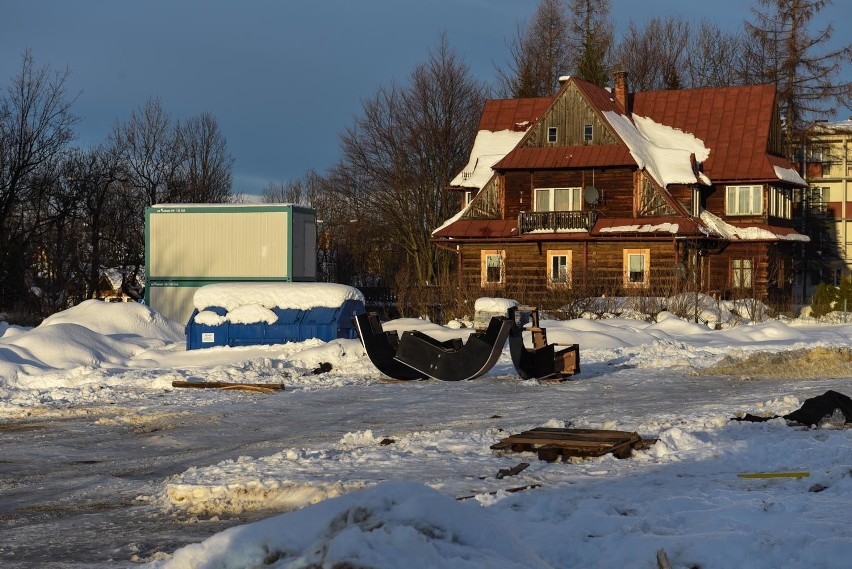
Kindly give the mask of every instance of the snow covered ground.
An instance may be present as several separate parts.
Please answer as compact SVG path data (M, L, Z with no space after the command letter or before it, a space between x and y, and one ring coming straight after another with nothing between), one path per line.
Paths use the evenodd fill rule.
M746 414L783 415L830 388L852 396L852 325L803 320L770 322L712 330L664 313L656 324L629 319L545 321L550 341L580 343L582 374L559 385L518 380L507 352L487 376L466 383L391 382L379 377L356 340L185 351L182 328L139 305L88 301L29 330L0 323L0 567L110 568L317 567L657 567L657 552L662 549L673 567L847 567L852 556L852 528L844 521L852 495L852 431L829 423L819 428L790 427L782 418L755 424L728 420ZM567 426L635 431L659 442L622 460L612 457L548 463L529 453L497 453L488 448L502 437L537 426ZM270 394L171 387L174 380L285 383L286 390ZM417 328L442 339L472 332L408 319L391 322L386 328ZM802 477L742 478L741 473L808 473ZM531 465L517 475L497 478L498 472L525 462ZM333 365L330 373L312 373L324 361Z

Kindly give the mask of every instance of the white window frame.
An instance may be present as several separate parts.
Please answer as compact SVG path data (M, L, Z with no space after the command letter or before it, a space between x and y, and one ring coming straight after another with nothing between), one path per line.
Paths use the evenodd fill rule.
M753 286L753 263L751 258L731 258L731 284L732 288L742 290L750 290Z
M576 187L566 187L562 188L535 188L533 191L534 198L533 211L538 212L561 211L581 211L583 201L582 192L582 188ZM555 210L555 199L557 191L565 191L569 192L568 197L569 209ZM541 196L547 191L547 196L546 203L542 203Z
M624 286L628 288L643 288L648 286L650 281L650 249L623 249L623 272ZM631 262L637 258L641 259L642 271L642 280L634 280L631 268Z
M481 250L481 286L485 287L502 285L505 281L505 250ZM489 267L494 267L493 262L497 259L499 270L499 275L498 280L489 280L489 275L488 271Z
M547 134L547 142L550 144L555 144L558 139L558 127L548 127Z
M730 185L726 187L726 215L733 216L754 216L763 214L763 187L760 185L742 185L738 186ZM747 206L741 207L742 196L747 194Z
M583 137L584 142L591 142L593 138L594 128L593 124L584 124Z
M560 287L571 288L572 284L572 250L549 250L547 253L547 281L548 287ZM555 261L565 259L564 266L559 262L560 275L554 278Z
M786 219L792 219L792 194L791 190L770 186L769 191L769 205L768 212L770 216Z
M475 196L475 191L471 190L465 190L463 193L461 209L465 209L472 201Z

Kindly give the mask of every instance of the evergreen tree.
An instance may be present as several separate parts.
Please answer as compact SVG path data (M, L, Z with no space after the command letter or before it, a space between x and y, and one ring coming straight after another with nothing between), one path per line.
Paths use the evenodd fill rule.
M570 34L570 44L573 55L572 68L573 74L582 79L601 86L606 86L609 82L609 59L613 41L613 24L609 18L610 10L610 0L569 0L569 9L571 21Z

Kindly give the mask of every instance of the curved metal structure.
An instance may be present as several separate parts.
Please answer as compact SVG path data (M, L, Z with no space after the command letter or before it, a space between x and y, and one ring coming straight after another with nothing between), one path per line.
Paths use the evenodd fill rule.
M514 322L505 318L492 318L486 331L482 333L474 333L462 346L448 346L421 332L415 331L404 332L396 352L395 359L400 362L433 378L445 381L460 381L473 379L482 375L491 369L499 358Z
M394 379L403 380L415 380L426 379L428 376L394 359L399 341L397 331L384 331L375 313L362 313L353 318L356 329L367 354L374 366L383 374Z
M510 317L492 317L486 331L472 334L463 344L461 340L440 341L419 331L405 331L400 339L395 331L384 332L376 314L366 313L354 317L355 326L370 360L385 375L398 380L410 380L432 378L444 381L461 381L473 379L487 373L497 362L508 339L513 364L519 376L525 379L564 379L579 372L579 345L573 344L558 350L557 345L548 343L545 330L539 327L537 308L522 307L510 310ZM525 347L524 332L531 333L532 348Z

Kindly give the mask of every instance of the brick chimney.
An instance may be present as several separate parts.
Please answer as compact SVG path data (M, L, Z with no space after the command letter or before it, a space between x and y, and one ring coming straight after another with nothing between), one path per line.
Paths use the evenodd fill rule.
M629 89L627 75L627 71L618 71L614 73L614 92L615 100L621 104L627 114L630 114L631 110L629 107Z

